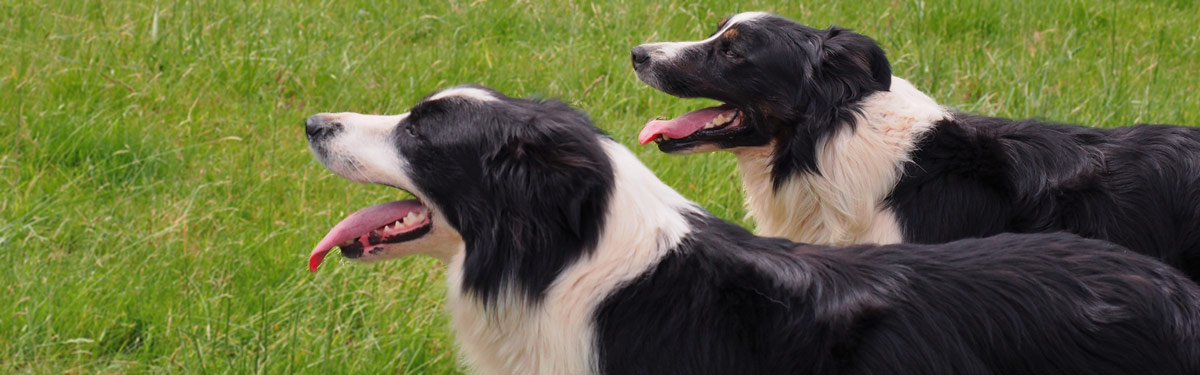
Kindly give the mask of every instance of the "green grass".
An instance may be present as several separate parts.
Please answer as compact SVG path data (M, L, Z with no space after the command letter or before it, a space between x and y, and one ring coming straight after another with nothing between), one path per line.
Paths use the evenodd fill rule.
M1200 124L1200 12L1195 1L852 1L780 2L679 1L650 5L634 1L416 1L386 4L372 1L180 1L9 0L0 6L0 374L166 373L229 374L456 374L453 338L442 310L442 266L425 257L365 266L335 260L313 275L304 269L308 250L335 221L354 209L397 197L392 189L352 184L330 174L308 154L300 124L307 115L328 110L395 114L433 90L460 83L482 83L515 96L555 96L590 112L596 123L630 146L645 120L679 114L704 103L672 98L639 84L629 69L628 49L640 42L704 38L724 15L746 10L770 10L819 28L835 23L877 38L892 59L894 71L945 104L976 113L1114 126L1140 122ZM634 149L668 183L721 216L745 223L732 159L727 154L669 158L648 147Z

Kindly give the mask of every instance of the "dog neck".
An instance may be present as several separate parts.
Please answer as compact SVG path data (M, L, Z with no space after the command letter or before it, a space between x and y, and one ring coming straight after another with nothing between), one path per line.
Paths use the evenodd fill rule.
M662 182L627 149L614 141L606 138L600 140L613 165L614 183L603 231L594 253L566 267L553 282L540 302L531 302L520 292L504 292L487 305L461 291L462 254L452 259L448 271L448 305L463 356L469 366L481 374L588 374L597 372L593 322L594 310L606 297L626 283L645 273L678 244L689 231L686 215L703 211Z
M932 99L901 78L894 77L889 91L875 93L865 98L853 125L844 127L816 144L817 172L793 171L777 189L773 184L772 165L775 156L776 144L734 150L743 182L749 216L755 220L758 235L781 237L804 243L838 245L862 243L897 243L903 240L902 229L891 210L883 206L883 202L900 177L905 163L909 162L916 142L939 121L949 118L949 113Z

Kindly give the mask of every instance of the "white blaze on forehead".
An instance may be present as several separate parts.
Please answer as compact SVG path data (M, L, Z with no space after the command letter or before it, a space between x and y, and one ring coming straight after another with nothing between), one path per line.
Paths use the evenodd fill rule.
M494 101L499 100L491 93L483 89L468 87L463 88L454 88L442 91L427 99L429 101L439 100L449 97L463 97L481 101Z
M743 12L745 13L740 13L733 16L730 19L724 26L727 28L731 25L738 23L760 18L765 18L773 15L769 13L765 12Z
M732 16L718 31L708 38L700 41L678 42L666 42L646 44L646 48L657 48L654 53L659 54L664 58L671 58L678 54L681 49L688 47L707 43L715 40L721 36L725 31L740 23L744 23L751 20L770 16L770 13L760 12L747 12Z

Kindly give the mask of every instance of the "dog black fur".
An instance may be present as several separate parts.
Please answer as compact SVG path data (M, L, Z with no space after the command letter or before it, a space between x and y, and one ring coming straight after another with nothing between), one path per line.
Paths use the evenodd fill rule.
M1200 374L1200 289L1172 268L1112 244L1064 233L998 236L933 245L908 244L835 248L760 237L711 215L661 183L623 147L590 125L586 116L558 102L510 98L485 88L469 86L425 99L383 133L391 139L378 145L395 150L367 150L331 140L360 131L351 117L340 117L339 132L309 139L319 159L337 173L359 181L384 181L425 201L430 217L461 235L461 253L450 258L450 304L468 361L484 374L782 374ZM378 169L391 176L364 176L359 172L368 166L393 165L395 169ZM571 340L585 340L586 350L569 351ZM569 274L587 276L587 282L563 279ZM664 210L659 202L685 202Z
M1200 129L1160 125L1144 125L1107 129L1025 120L1018 121L954 113L935 105L931 129L909 140L909 151L895 159L896 179L880 178L880 189L890 192L865 203L892 210L904 242L932 243L1011 232L1034 233L1061 231L1107 240L1161 259L1197 280L1200 274ZM770 148L770 175L775 194L798 176L827 174L818 165L819 152L828 141L862 127L888 128L888 123L865 123L864 103L892 88L895 80L883 50L870 38L836 27L820 31L770 14L741 14L721 23L718 33L704 42L651 44L634 48L634 65L639 77L652 86L679 97L704 97L719 100L739 110L743 123L734 129L702 130L688 137L658 141L661 150L682 154L705 146L718 149ZM840 186L841 193L851 194L859 186ZM883 121L899 121L903 116L875 116ZM877 239L859 239L853 242L881 242Z
M605 374L1197 374L1200 367L1196 288L1169 267L1106 242L1082 239L1068 234L1012 234L933 245L910 244L829 248L756 237L726 222L710 217L694 217L695 233L644 277L607 300L598 315Z

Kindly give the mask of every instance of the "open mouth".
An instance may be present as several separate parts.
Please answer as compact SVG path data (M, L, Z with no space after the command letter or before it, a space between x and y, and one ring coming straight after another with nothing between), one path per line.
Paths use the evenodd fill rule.
M335 246L340 248L343 256L352 259L361 257L365 254L373 254L382 250L385 245L396 244L417 239L429 233L432 227L432 216L428 210L419 200L412 199L379 204L365 208L353 213L334 226L317 245L310 255L309 264L310 271L314 272L328 254Z
M732 137L742 132L743 115L741 111L728 104L723 104L719 106L704 108L689 112L676 118L667 120L653 120L647 123L639 135L639 142L644 145L652 141L656 142L663 151L669 151L689 148L704 142L713 142Z

